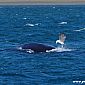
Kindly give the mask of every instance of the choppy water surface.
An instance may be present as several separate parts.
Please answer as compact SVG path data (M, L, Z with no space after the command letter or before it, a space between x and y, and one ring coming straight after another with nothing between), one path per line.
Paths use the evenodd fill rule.
M1 6L0 9L0 85L74 85L77 84L72 81L85 81L85 6L53 6L49 5L51 6ZM62 32L66 33L67 38L65 44L64 49L56 48L59 50L54 52L40 53L33 53L31 54L23 52L17 51L18 50L14 49L24 44L34 42L42 43L52 45L57 47L56 43L55 42L58 38L58 34Z

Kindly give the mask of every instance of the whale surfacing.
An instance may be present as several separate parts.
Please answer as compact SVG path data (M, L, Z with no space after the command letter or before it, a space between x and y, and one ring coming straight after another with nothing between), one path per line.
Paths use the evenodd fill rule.
M55 47L43 44L39 43L28 43L30 44L26 44L21 47L22 49L22 50L26 51L30 50L36 52L45 52L50 50L55 49Z
M36 52L48 52L53 51L57 48L56 47L44 44L40 43L28 43L30 44L25 44L20 47L19 48L20 52L22 50L23 51L31 53ZM56 41L56 45L57 43L61 44L61 45L63 49L64 42L66 38L65 34L63 33L62 32L59 36L59 40Z

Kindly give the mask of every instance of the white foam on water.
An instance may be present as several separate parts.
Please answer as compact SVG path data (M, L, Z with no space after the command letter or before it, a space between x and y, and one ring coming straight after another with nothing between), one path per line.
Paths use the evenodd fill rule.
M22 50L22 47L18 47L17 49Z
M37 23L35 25L37 26L41 23Z
M52 8L55 9L55 6Z
M25 17L22 19L26 20L28 18Z
M46 17L47 20L49 17Z
M32 27L36 25L28 23L24 26L31 26Z
M30 49L22 49L22 47L18 47L17 49L22 51L26 51L28 53L34 53L34 51Z
M27 53L34 53L34 51L30 49L26 50Z
M50 50L45 51L48 52L62 52L69 51L73 51L73 49L66 48L58 47L57 48Z
M67 24L67 22L61 22L58 24Z
M78 31L79 32L85 30L85 28L82 28L78 30L72 30L74 31Z
M24 25L27 26L31 26L31 27L40 25L42 23L31 24L32 23L28 23ZM24 18L22 19L26 19L28 18Z
M18 15L17 13L16 16Z

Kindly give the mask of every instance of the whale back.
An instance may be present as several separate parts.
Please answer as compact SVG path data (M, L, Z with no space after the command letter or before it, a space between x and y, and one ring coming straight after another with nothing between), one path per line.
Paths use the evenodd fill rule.
M46 52L46 50L51 50L55 48L51 46L38 43L28 43L30 44L26 44L22 46L22 49L27 50L31 49L32 50L35 52Z

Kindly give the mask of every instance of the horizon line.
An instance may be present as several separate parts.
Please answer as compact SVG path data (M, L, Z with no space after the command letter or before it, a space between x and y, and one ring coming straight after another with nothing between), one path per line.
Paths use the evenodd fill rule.
M85 5L85 2L80 2L82 3L77 2L73 3L75 2L0 2L0 5Z

